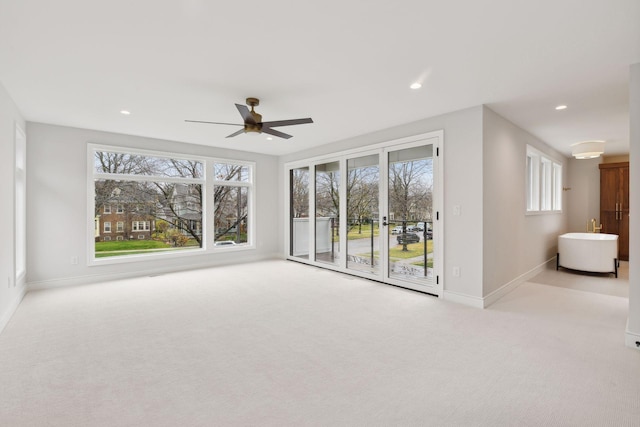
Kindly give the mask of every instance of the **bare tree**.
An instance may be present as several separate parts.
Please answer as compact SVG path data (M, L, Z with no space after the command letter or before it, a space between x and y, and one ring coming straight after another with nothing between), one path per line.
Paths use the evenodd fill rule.
M347 182L347 215L350 222L349 227L351 230L356 224L359 228L359 233L362 234L362 221L368 218L371 218L374 212L378 207L378 187L379 175L377 166L373 167L369 167L353 168L348 171Z
M290 178L291 179L290 183L291 187L290 199L292 214L293 218L309 217L309 172L308 168L292 169L291 171Z
M397 162L389 164L389 200L391 205L390 210L394 212L402 221L406 221L412 218L412 214L416 213L421 199L426 196L425 187L432 174L432 162L427 159Z

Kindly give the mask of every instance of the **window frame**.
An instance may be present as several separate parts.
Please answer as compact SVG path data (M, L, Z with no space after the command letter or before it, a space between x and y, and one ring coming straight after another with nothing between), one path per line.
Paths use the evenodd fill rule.
M561 162L533 147L527 144L526 148L525 167L525 215L553 214L562 213L563 186L562 182L563 176L563 166Z
M26 131L16 122L14 122L14 179L13 198L14 204L13 243L14 247L13 274L13 287L24 285L26 274L27 255L26 250L27 243L26 238L26 210L27 188L27 178Z
M87 148L87 238L87 265L91 266L126 263L168 258L177 258L199 254L243 251L256 249L256 172L257 168L256 162L243 160L193 155L184 153L140 149L131 147L88 143ZM95 206L95 179L110 179L124 181L146 181L188 183L201 185L203 197L202 204L202 216L201 225L202 247L191 249L187 251L169 251L130 255L119 257L111 257L95 258L95 244L96 224L94 212ZM95 153L101 151L174 159L196 161L203 162L202 178L162 177L146 175L96 173L94 169L94 161ZM247 205L247 242L231 246L214 246L214 214L215 210L214 201L214 193L216 185L248 187ZM220 163L238 165L248 168L249 174L248 180L242 181L236 181L216 180L214 174L214 165ZM142 230L151 233L152 221L149 221L149 230Z
M256 186L255 173L255 162L251 162L225 159L213 159L208 170L212 179L212 186L211 197L217 186L244 187L248 189L247 202L247 242L234 245L215 245L215 205L211 211L212 239L213 237L212 248L214 252L222 251L239 250L244 247L248 247L255 248L255 224L256 218L255 211ZM242 166L248 168L248 177L244 180L236 181L217 179L215 172L215 164L229 164ZM212 205L214 204L212 199Z

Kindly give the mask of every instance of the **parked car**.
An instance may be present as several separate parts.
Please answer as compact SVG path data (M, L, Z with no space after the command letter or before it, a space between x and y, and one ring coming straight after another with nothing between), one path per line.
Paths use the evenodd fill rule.
M391 231L392 234L399 234L403 233L403 227L401 226L395 226Z
M404 233L406 234L401 234L397 236L397 240L398 244L408 244L417 243L420 241L420 237L416 234L412 233Z
M418 222L415 227L417 231L424 231L426 226L428 231L431 231L431 223L429 222Z
M231 240L228 240L224 241L218 241L214 242L214 246L229 246L236 245L235 241Z
M413 225L407 225L406 230L411 232L418 231L422 231L419 228Z

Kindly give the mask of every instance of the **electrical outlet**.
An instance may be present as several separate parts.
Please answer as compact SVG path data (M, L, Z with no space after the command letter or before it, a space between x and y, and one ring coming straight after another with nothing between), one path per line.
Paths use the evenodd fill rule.
M453 215L456 216L460 216L461 214L461 206L459 205L454 205L453 210Z
M71 256L71 261L70 259L71 265L77 265L78 263L78 256Z
M453 276L456 277L460 277L460 267L456 266L454 267L453 268Z

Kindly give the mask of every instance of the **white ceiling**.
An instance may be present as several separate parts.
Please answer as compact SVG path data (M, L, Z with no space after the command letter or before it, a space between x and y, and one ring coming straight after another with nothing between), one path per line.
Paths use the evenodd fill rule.
M254 1L160 0L1 0L0 5L0 79L27 120L274 154L288 153L465 108L484 104L568 155L572 143L590 139L607 140L607 155L629 152L628 87L629 66L640 61L640 0L402 0L394 1L328 0L312 2L285 0ZM288 140L247 135L224 139L238 127L184 123L184 119L242 123L234 103L243 103L248 95L262 99L258 109L265 121L312 117L316 123L277 129L295 135ZM422 80L422 90L410 90L410 83ZM563 112L553 109L558 104L569 105ZM119 114L122 109L131 110L130 117Z

